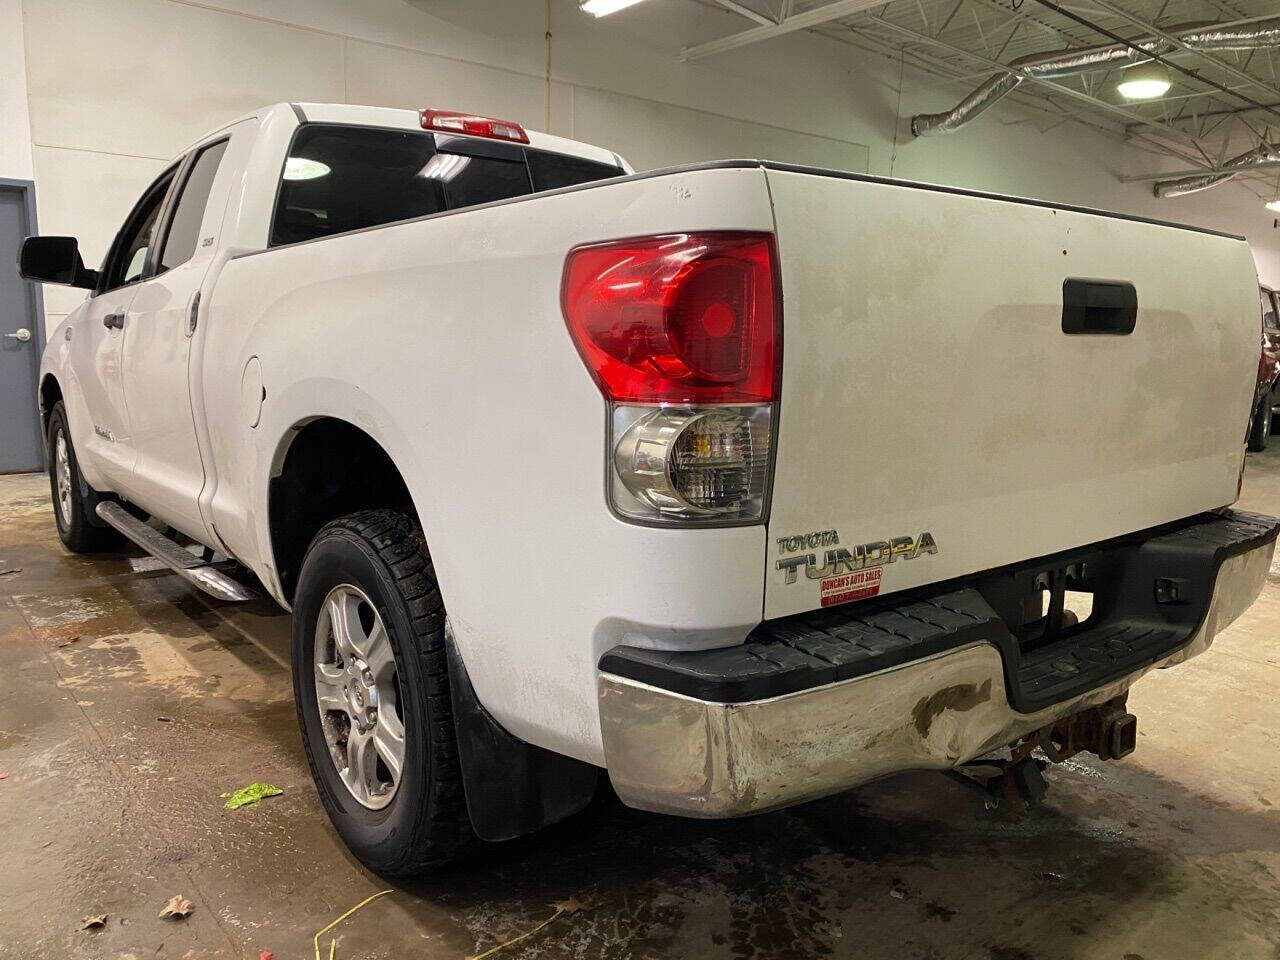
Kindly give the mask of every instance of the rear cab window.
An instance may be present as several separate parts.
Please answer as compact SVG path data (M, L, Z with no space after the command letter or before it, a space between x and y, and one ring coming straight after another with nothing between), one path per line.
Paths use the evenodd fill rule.
M289 244L437 213L623 175L621 167L503 142L406 130L308 122L297 130L282 172L270 236L270 246Z

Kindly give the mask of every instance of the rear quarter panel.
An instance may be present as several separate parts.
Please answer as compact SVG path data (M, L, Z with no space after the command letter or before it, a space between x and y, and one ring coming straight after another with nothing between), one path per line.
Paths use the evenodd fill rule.
M691 171L539 196L258 253L228 262L210 299L203 379L210 436L219 479L210 504L219 537L269 583L274 583L267 522L267 487L295 427L318 415L347 419L380 442L403 473L424 527L460 651L481 701L508 730L533 743L602 765L596 693L596 664L602 651L619 643L689 647L735 644L761 619L765 529L661 530L624 524L611 515L605 500L605 405L568 336L558 297L565 255L575 244L701 229L772 230L773 220L763 173L759 168ZM252 397L242 403L241 374L254 356L260 359L266 398L259 426L250 428Z

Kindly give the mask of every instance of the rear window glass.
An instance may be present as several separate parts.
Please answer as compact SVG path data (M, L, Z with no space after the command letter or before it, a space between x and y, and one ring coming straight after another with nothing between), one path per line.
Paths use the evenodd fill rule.
M576 185L622 175L623 171L617 166L604 164L576 157L528 149L526 153L534 189L540 191Z
M409 132L323 125L305 125L297 132L283 170L271 237L272 245L296 242L434 213L445 208L440 182L421 174L436 153L433 138Z
M282 174L270 238L273 247L460 208L621 175L620 168L544 151L524 150L525 160L465 155L437 150L435 138L430 133L327 124L305 124L296 133Z
M525 163L521 161L443 153L437 153L435 160L439 164L440 172L434 173L428 168L425 176L435 176L444 187L448 208L453 209L529 194L533 191Z

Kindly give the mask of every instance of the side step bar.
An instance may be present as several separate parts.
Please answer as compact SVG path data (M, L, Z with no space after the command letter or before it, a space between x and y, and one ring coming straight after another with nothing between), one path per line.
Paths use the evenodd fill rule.
M202 591L220 600L237 602L255 599L256 595L245 586L132 515L119 504L112 501L100 501L95 509L101 519L177 574Z

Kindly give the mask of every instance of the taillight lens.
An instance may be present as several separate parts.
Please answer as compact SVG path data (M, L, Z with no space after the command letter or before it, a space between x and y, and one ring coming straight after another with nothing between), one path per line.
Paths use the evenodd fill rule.
M781 341L775 246L770 234L725 232L658 236L576 248L568 256L562 286L563 311L576 347L610 405L610 503L621 517L659 524L752 523L764 521L768 498L773 402L778 396Z
M620 403L762 403L776 398L778 342L774 241L769 234L716 233L668 235L577 248L568 255L562 290L564 314L580 354L608 399Z

